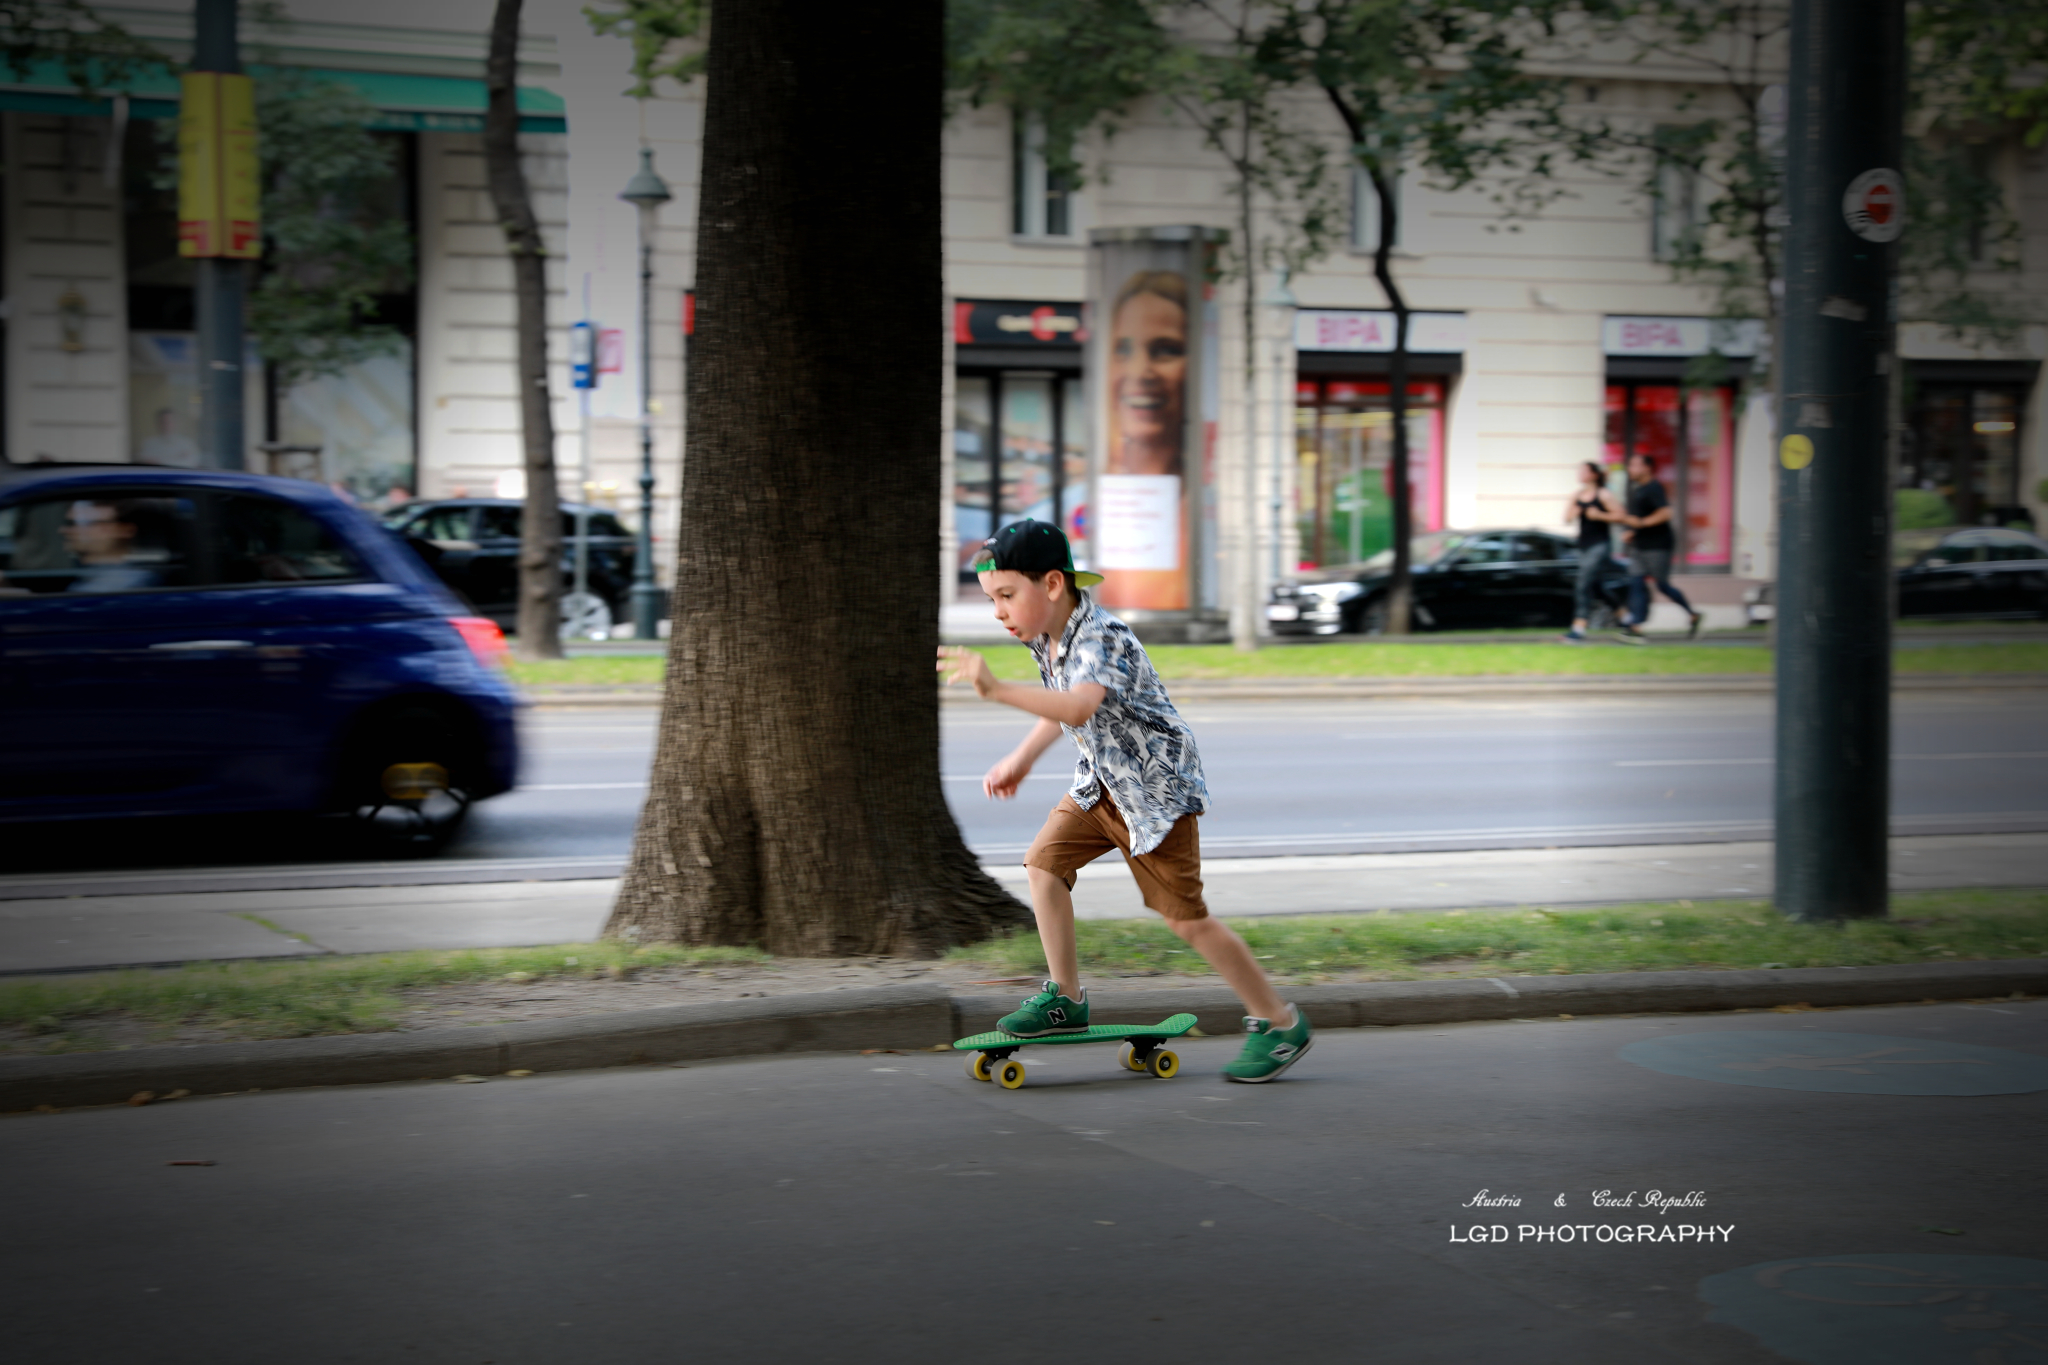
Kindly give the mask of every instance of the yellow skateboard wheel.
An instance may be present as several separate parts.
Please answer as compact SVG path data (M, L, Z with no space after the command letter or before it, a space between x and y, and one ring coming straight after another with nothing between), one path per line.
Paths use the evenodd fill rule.
M1003 1088L1010 1090L1021 1088L1025 1080L1025 1069L1022 1063L1014 1059L1006 1059L995 1066L993 1074L996 1082Z
M1145 1061L1140 1058L1134 1046L1126 1041L1121 1047L1119 1057L1120 1065L1134 1072L1144 1072L1148 1069Z
M967 1071L971 1079L982 1082L989 1082L992 1078L990 1059L986 1053L976 1052L969 1055L967 1063Z
M1175 1053L1170 1050L1162 1048L1153 1052L1148 1060L1146 1067L1153 1076L1162 1079L1170 1078L1178 1073L1178 1059Z

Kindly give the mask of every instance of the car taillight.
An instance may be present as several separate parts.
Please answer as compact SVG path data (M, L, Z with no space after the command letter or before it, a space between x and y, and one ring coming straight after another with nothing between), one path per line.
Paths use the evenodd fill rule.
M486 618L466 617L449 618L449 622L457 631L479 661L487 665L503 665L507 660L509 652L502 631L494 622Z

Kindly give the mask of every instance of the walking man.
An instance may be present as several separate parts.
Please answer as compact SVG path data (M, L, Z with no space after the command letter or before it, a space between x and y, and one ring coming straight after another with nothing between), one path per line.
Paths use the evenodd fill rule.
M1649 618L1651 584L1689 615L1687 639L1697 637L1703 614L1693 609L1684 594L1669 582L1674 545L1673 509L1663 484L1657 479L1654 458L1640 451L1630 456L1627 467L1630 481L1625 515L1619 521L1627 529L1631 546L1628 617L1619 631L1622 639L1637 644L1646 642L1640 628Z

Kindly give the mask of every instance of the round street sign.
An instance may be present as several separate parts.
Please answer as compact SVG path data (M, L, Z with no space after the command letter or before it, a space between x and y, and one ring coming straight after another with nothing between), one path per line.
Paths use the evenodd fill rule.
M1810 438L1800 434L1792 434L1783 438L1780 445L1781 464L1785 469L1795 471L1806 468L1813 461L1814 447Z
M1847 225L1859 238L1876 243L1888 243L1896 240L1903 230L1905 206L1902 178L1897 170L1878 168L1864 172L1851 182L1843 197L1843 214Z

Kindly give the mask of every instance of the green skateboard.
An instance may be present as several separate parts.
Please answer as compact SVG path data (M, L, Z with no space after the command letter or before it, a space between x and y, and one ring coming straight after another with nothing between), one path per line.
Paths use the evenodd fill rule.
M1023 1046L1042 1044L1074 1044L1121 1041L1120 1060L1124 1068L1166 1079L1178 1074L1178 1057L1163 1045L1166 1040L1187 1034L1197 1024L1197 1015L1180 1012L1153 1026L1096 1025L1082 1032L1024 1038L995 1030L956 1040L953 1049L970 1053L967 1069L971 1079L994 1082L1007 1089L1019 1089L1025 1082L1025 1067L1011 1056Z

